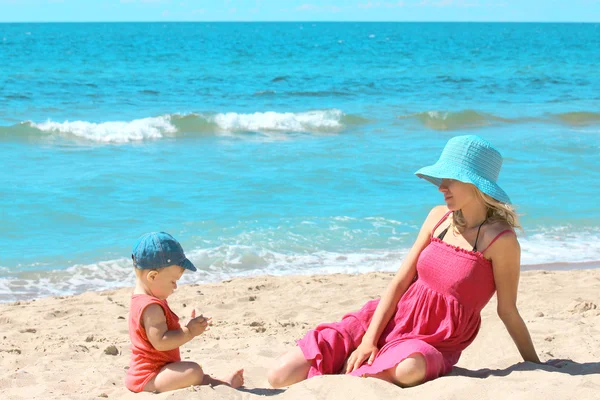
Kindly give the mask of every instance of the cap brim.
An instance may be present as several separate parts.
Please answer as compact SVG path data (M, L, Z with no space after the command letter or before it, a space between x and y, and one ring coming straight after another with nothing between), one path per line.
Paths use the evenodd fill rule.
M193 272L197 271L197 269L194 265L189 259L185 258L184 261L178 264L180 266L187 270L189 270Z

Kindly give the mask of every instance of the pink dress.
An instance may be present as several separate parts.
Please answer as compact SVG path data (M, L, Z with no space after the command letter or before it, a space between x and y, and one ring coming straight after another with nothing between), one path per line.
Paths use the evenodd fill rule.
M426 381L449 373L458 361L462 351L473 342L479 330L481 322L480 313L496 291L492 265L481 252L471 251L454 246L432 236L430 244L421 252L417 264L417 277L398 302L395 312L378 340L379 351L371 366L365 364L350 374L356 376L371 375L393 367L414 353L421 353L426 360ZM366 303L359 311L345 315L340 322L322 324L307 333L304 338L297 342L306 359L313 361L308 376L340 373L345 361L360 343L370 323L380 299L376 299ZM488 247L500 236L513 231L507 229L494 238ZM433 231L448 217L448 212L436 226Z

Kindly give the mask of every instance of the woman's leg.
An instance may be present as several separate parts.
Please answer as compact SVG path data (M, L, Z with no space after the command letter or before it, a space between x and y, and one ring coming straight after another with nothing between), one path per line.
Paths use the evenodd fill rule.
M425 357L420 353L414 353L393 367L373 375L367 374L364 376L378 378L397 385L401 387L409 387L418 385L424 382L426 375L426 368L427 366Z
M302 351L299 347L297 347L280 357L277 361L275 367L268 371L267 377L269 382L272 387L277 388L288 386L306 379L310 368L312 364L312 360L306 360Z
M305 380L310 375L336 374L341 372L342 367L349 355L358 345L365 333L361 318L349 315L338 322L321 324L314 329L309 330L302 339L297 342L298 346L278 359L275 367L268 371L267 377L270 384L275 388L286 386ZM374 310L379 299L368 302L364 308L369 305Z

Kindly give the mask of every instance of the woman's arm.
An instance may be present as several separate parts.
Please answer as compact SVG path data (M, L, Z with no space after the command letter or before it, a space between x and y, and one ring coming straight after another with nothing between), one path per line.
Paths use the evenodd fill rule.
M520 245L515 235L502 235L487 252L492 260L498 302L497 307L497 312L517 347L521 355L524 360L536 363L540 363L528 330L518 311L516 303L520 273Z
M427 218L422 226L415 242L382 296L367 330L359 346L350 356L347 362L346 373L349 373L361 366L368 357L368 364L372 362L378 350L377 345L379 338L395 311L397 304L412 282L416 273L416 266L418 258L423 249L429 244L430 240L431 232L436 223L442 218L447 209L441 205L431 210Z

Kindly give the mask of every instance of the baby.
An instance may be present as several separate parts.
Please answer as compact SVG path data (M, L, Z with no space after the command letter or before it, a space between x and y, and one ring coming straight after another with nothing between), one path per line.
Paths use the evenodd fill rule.
M194 362L181 361L179 347L210 329L213 319L201 316L196 317L193 309L190 321L184 327L180 326L178 317L168 306L167 299L177 287L177 282L186 270L196 271L195 266L187 259L181 246L171 235L163 232L144 234L133 247L132 256L136 279L136 284L131 301L129 327L132 355L125 382L128 389L134 392L163 392L196 385L216 384L225 384L237 389L244 384L243 369L239 369L230 376L222 380L212 378L204 372L200 365Z

